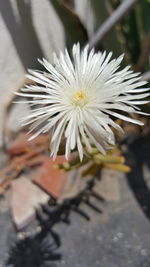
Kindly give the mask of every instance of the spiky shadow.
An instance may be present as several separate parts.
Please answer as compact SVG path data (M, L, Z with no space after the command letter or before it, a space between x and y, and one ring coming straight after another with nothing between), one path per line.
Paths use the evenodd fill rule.
M68 224L70 223L70 216L71 212L75 212L87 220L91 220L89 214L79 207L82 203L86 204L89 208L94 210L96 212L101 213L102 211L92 202L90 198L92 197L99 201L103 202L104 200L99 196L93 193L92 188L93 188L95 179L97 179L97 175L94 179L88 183L86 188L79 195L74 198L66 200L63 204L59 205L51 198L50 202L46 205L41 206L41 209L36 211L37 218L41 231L35 235L31 235L27 236L23 239L18 241L14 246L10 248L9 257L6 264L15 267L55 267L57 266L54 262L61 259L61 254L57 253L57 249L61 246L61 242L60 237L53 229L56 224L62 222Z
M61 255L58 253L56 251L60 245L60 241L58 235L52 231L48 231L47 227L43 227L43 228L39 233L32 236L28 236L23 239L18 241L10 250L9 255L7 262L6 261L7 266L22 267L22 266L27 267L56 267L56 264L53 262L61 259Z
M89 183L88 181L86 188L77 196L73 198L67 199L61 204L60 205L56 204L54 200L52 198L49 203L49 204L41 206L41 210L37 210L37 218L39 221L41 225L45 225L47 227L51 228L56 224L60 222L64 222L68 224L70 223L70 212L74 212L81 216L86 220L90 220L90 216L87 211L86 213L84 210L81 206L83 203L96 212L101 213L102 213L101 208L100 210L99 205L97 205L91 201L91 198L95 198L96 202L102 202L105 200L100 196L95 194L92 190L93 187L95 183L95 180L98 179L99 175L96 175Z

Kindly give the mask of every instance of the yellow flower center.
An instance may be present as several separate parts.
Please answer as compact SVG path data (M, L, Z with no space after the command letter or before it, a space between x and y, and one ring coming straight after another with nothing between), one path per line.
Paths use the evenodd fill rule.
M85 105L88 101L87 96L84 91L80 90L80 91L75 92L73 96L73 104L76 106L80 106L80 107Z

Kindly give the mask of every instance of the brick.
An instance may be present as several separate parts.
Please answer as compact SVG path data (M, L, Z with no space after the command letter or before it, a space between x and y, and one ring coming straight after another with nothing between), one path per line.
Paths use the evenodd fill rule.
M41 167L40 167L34 172L32 176L32 180L39 186L43 189L49 194L53 197L57 199L60 196L66 182L68 174L62 170L61 170L57 168L56 167L57 164L60 164L66 161L64 156L57 156L56 160L54 162L52 158L47 158Z

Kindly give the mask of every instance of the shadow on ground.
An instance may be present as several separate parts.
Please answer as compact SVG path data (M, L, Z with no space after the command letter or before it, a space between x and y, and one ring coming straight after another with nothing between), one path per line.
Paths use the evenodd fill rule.
M7 259L2 267L10 266L13 267L58 267L62 266L69 267L98 267L150 267L150 240L149 236L150 228L150 189L147 178L145 180L145 171L143 167L145 164L149 173L149 181L150 179L150 173L149 169L150 163L150 151L149 136L135 141L130 146L130 153L127 154L128 161L132 163L132 171L127 177L120 180L121 196L121 200L115 203L107 203L102 199L96 199L96 205L90 202L88 197L89 193L89 189L77 198L67 201L62 205L58 206L52 201L46 206L42 206L40 211L37 212L37 223L39 231L33 234L28 233L21 239L16 240L10 244L6 239L9 250ZM6 226L2 225L1 231ZM1 245L4 245L4 241Z
M80 205L84 203L90 208L97 213L102 213L99 207L94 204L90 202L90 196L93 195L91 190L94 183L93 181L88 184L86 189L77 197L66 201L61 205L57 205L52 198L49 203L40 207L42 208L36 212L38 224L39 224L38 229L40 229L38 233L25 235L22 239L18 240L10 249L8 258L6 262L6 266L23 267L54 267L56 266L54 262L60 260L62 257L60 253L57 253L57 249L61 246L61 240L60 236L53 229L55 225L62 222L70 226L70 213L74 212L78 214L88 221L91 219L87 212L80 208ZM103 202L104 200L96 195L94 195L97 200Z

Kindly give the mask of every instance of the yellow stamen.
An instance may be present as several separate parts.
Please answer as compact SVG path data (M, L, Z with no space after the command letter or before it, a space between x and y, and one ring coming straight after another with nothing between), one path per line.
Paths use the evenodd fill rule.
M80 90L80 91L75 92L73 96L73 104L75 104L77 106L84 106L87 102L87 96L84 91Z

